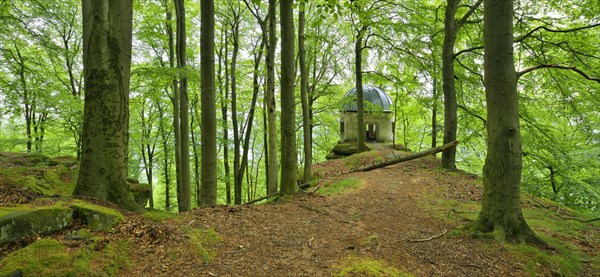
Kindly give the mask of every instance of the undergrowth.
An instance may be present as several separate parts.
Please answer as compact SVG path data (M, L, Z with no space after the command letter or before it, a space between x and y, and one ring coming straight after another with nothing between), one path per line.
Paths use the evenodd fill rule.
M332 275L341 277L346 276L413 276L398 269L390 266L387 266L384 262L366 257L361 257L351 256L343 259L336 267L339 271L338 273Z
M347 192L352 191L360 187L362 183L358 178L354 177L346 179L334 183L325 185L315 192L318 194L325 196L329 196L342 194Z
M216 254L214 250L210 249L210 245L221 241L220 235L212 228L208 229L186 228L185 233L189 238L190 245L192 246L194 252L198 254L201 259L203 263L208 264L211 260L215 258Z

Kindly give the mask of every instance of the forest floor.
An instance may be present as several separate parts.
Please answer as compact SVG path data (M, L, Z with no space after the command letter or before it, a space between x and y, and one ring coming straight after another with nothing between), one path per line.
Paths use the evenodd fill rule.
M473 238L460 228L476 218L482 195L481 179L465 173L446 172L438 168L439 159L428 157L393 165L367 172L347 173L349 168L357 167L399 154L384 149L375 154L359 156L352 161L345 159L335 160L315 165L315 174L321 178L316 191L259 205L227 206L199 209L156 223L139 214L123 212L128 218L111 233L99 234L106 245L112 241L128 241L128 260L116 275L129 276L420 276L496 276L561 275L600 276L600 226L599 222L586 223L562 219L547 207L550 202L525 195L522 200L525 216L529 224L549 245L541 248L533 246L504 243L491 239ZM72 248L82 247L87 241L64 241L67 230L48 237L60 241ZM563 214L578 216L574 211L563 209ZM20 245L13 245L8 251L15 251ZM190 248L189 238L196 242Z

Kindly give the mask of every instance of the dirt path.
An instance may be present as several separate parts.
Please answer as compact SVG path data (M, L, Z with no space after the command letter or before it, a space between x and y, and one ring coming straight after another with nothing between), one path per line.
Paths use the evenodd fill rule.
M497 249L482 250L480 245L467 240L445 236L421 242L412 242L411 240L431 237L453 228L448 221L437 219L431 215L432 195L441 194L449 196L465 189L464 176L459 177L434 170L435 164L434 159L424 159L395 165L365 173L351 174L364 182L360 189L346 194L329 197L303 195L285 203L258 206L228 207L195 210L188 214L178 227L214 228L222 237L222 242L216 244L216 258L206 265L181 262L176 265L149 263L136 269L135 273L154 272L180 276L329 276L340 271L340 264L349 257L370 258L416 276L438 275L451 276L524 275L515 261L507 260L508 255L496 253Z

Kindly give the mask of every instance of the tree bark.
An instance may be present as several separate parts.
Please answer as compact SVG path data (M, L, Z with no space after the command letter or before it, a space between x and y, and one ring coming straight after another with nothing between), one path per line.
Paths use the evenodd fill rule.
M456 93L454 79L454 48L457 32L455 16L460 0L447 0L444 23L445 27L444 32L444 39L442 53L442 76L443 84L444 106L444 131L443 144L456 140L457 126L457 110ZM442 167L451 170L456 170L455 158L456 152L455 148L442 153L442 159L441 163Z
M312 154L312 147L311 126L308 96L308 75L306 58L305 39L305 11L306 7L304 2L300 2L300 6L298 30L299 63L300 67L301 99L302 108L303 134L304 167L303 176L303 182L306 183L310 182L311 178Z
M267 156L267 194L272 194L278 191L278 174L277 138L276 113L275 90L275 53L277 40L276 33L276 0L269 0L268 23L268 33L267 56L266 60L267 66L267 91L266 95L267 119L268 147Z
M177 21L177 41L176 45L177 51L177 63L179 71L183 75L179 80L179 114L180 120L179 124L180 154L181 161L180 166L180 176L178 186L178 206L179 212L189 211L191 208L190 170L189 137L189 118L188 113L189 109L189 105L187 89L188 82L185 73L183 73L186 69L186 32L185 9L184 0L175 0L175 4Z
M478 218L474 225L474 230L484 232L494 232L495 237L504 240L523 242L543 243L535 234L526 223L522 213L520 201L520 182L522 170L522 160L521 137L519 127L519 113L513 52L513 2L508 0L486 0L484 10L484 77L488 118L487 131L488 137L486 158L483 175L484 191L481 210Z
M444 32L444 39L442 53L442 73L444 104L444 136L443 140L444 144L456 140L457 130L457 105L455 83L454 60L455 56L454 52L454 48L456 40L457 32L472 14L481 4L483 0L478 0L467 12L460 20L456 20L455 16L461 0L447 0L444 23L445 27ZM451 170L456 170L456 149L451 149L442 153L442 167Z
M229 77L228 79L229 72L227 62L228 64L227 54L228 56L228 49L227 45L228 37L227 32L222 32L221 41L221 48L219 48L218 61L218 75L220 96L221 102L222 126L223 138L222 136L223 159L225 179L226 197L226 202L229 206L231 203L231 188L230 175L229 152L229 144L227 106L227 100L229 97L228 88L229 90ZM224 75L222 72L222 68L224 65Z
M201 77L202 81L201 86L201 140L202 144L201 201L202 206L214 206L217 202L217 158L216 113L215 84L214 33L214 0L201 0Z
M169 150L168 146L169 142L169 133L165 130L164 117L164 111L162 105L158 102L159 118L160 129L159 131L161 134L163 150L163 172L165 179L165 210L170 210L170 193L169 189L170 185L170 165L168 157Z
M297 156L295 127L295 95L294 91L295 57L295 52L293 4L293 0L280 0L280 6L281 50L281 129L281 194L288 195L297 193L299 189L297 185Z
M126 180L127 176L128 148L128 125L129 113L128 109L132 35L132 1L112 0L84 0L82 5L83 13L83 55L85 90L85 94L82 154L80 164L80 169L74 195L87 196L110 201L128 210L140 210L129 190Z
M234 179L234 204L238 205L243 203L241 202L242 192L242 182L238 173L240 168L241 158L240 152L241 144L237 114L237 65L237 58L239 50L239 15L237 12L233 11L234 15L233 16L232 28L233 36L233 46L231 66L230 72L231 78L231 100L232 122L233 129L234 149L233 165ZM231 7L232 10L235 8Z
M368 28L364 25L358 32L356 37L355 46L355 85L357 97L357 135L358 153L366 151L365 139L366 133L365 129L364 112L364 97L363 93L362 70L362 56L364 33Z

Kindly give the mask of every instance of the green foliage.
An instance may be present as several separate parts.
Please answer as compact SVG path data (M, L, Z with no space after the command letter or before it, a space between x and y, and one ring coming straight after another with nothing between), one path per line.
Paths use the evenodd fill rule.
M107 242L99 239L93 239L92 243L74 251L67 248L59 241L48 239L41 239L26 247L18 250L8 255L0 261L0 276L10 276L12 272L18 269L22 270L23 276L95 276L100 275L113 276L118 274L123 270L127 270L132 266L129 257L130 252L128 243L124 241Z
M405 273L398 269L393 267L387 266L384 262L366 257L361 257L351 256L343 259L336 267L339 271L339 272L333 276L377 276L381 277L386 276L414 276L411 274Z
M328 196L343 194L349 192L353 191L359 188L362 184L359 179L353 177L336 182L331 184L323 185L317 192L317 194Z

